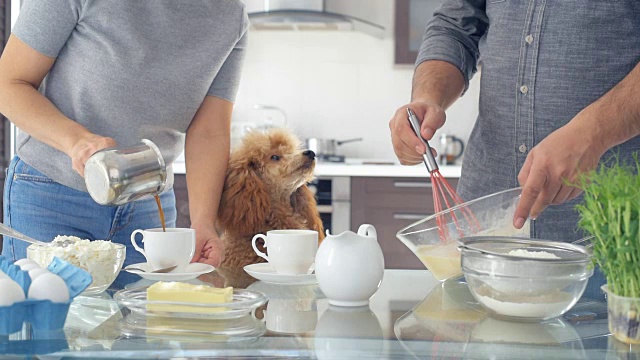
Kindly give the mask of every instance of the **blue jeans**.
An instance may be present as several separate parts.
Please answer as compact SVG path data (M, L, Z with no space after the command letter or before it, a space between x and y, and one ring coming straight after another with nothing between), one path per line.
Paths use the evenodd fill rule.
M76 236L83 239L98 240L109 240L126 246L126 259L124 265L145 262L145 258L132 247L129 237L134 230L161 227L157 205L153 198L143 199L119 206L105 206L97 204L88 193L76 190L57 183L15 156L9 166L4 189L4 223L18 231L36 239L49 242L59 235ZM14 261L26 257L26 249L29 244L5 236L1 254ZM175 227L176 218L175 197L173 189L160 195L167 227ZM122 271L110 288L119 289L125 285L140 280L139 276Z

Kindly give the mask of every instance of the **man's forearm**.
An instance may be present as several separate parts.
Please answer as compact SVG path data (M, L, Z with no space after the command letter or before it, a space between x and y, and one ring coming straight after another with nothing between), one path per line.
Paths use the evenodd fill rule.
M444 109L448 108L456 100L461 96L465 85L465 81L462 72L452 64L448 62L436 60L429 60L422 63L416 68L413 79L412 96L412 101L428 101L435 102Z
M588 116L586 125L595 129L593 141L602 145L606 151L607 150L640 135L640 96L636 93L640 87L640 62L629 74L608 92L584 110L589 112L593 116Z

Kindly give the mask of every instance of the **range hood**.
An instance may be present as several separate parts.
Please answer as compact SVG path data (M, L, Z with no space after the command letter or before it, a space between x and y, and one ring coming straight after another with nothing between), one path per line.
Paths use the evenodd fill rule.
M360 31L382 39L385 35L385 28L373 22L356 16L357 8L349 9L349 1L339 0L243 0L253 28L260 30L296 30L300 31L311 30Z

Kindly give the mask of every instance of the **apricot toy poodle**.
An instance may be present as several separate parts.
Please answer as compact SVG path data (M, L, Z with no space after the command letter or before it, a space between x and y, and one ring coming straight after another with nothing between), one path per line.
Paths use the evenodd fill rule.
M300 141L287 129L272 129L265 131L253 131L245 135L242 142L231 153L218 215L218 222L223 231L221 237L225 245L225 254L222 267L232 268L265 261L254 253L251 242L254 235L277 229L309 229L318 231L320 241L324 238L322 222L318 213L316 199L306 184L313 179L315 164L315 152L301 149Z

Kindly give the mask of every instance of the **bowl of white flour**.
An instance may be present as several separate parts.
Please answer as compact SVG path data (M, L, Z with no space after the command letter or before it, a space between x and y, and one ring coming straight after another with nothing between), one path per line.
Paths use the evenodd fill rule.
M496 236L477 236L460 239L461 266L469 288L475 299L494 317L523 321L539 321L558 317L570 309L581 297L593 272L591 265L591 252L583 246L561 242Z

